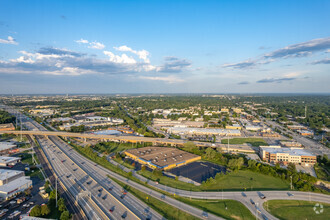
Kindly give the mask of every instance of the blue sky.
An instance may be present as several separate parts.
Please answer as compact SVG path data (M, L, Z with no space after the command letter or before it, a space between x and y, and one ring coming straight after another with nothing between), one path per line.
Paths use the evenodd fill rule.
M31 1L1 0L0 5L0 94L31 93L213 93L293 92L330 92L330 58L330 1L292 1L250 1L246 0L210 1L84 1Z

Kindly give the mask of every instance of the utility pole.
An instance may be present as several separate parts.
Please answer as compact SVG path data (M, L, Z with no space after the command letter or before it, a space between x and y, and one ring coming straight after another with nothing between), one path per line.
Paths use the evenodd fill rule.
M227 152L229 155L229 136L227 132Z
M305 107L305 118L307 118L307 104Z
M58 206L57 201L57 177L55 177L55 181L56 189L55 188L56 192L56 208Z
M22 117L20 112L20 132L21 130L20 135L20 140L22 143Z

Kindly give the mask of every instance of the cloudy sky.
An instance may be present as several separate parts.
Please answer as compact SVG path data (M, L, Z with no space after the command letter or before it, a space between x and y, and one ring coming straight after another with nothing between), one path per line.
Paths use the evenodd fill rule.
M219 1L167 0L161 1L83 1L1 0L0 5L0 94L62 93L231 93L278 92L283 93L330 92L330 1L314 0L306 1L302 0L244 1L227 0Z

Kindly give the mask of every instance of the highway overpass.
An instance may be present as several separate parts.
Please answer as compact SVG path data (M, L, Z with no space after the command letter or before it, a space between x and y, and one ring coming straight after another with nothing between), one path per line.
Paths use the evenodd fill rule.
M0 135L5 133L10 134L21 135L19 134L26 135L32 135L51 136L72 137L76 138L89 139L99 139L103 141L115 141L119 142L138 143L151 143L157 145L183 146L187 141L178 139L156 138L136 136L130 136L108 135L101 135L82 133L65 132L59 131L54 131L26 130L21 131L0 131ZM230 145L229 148L230 151L243 152L251 153L255 153L258 149L253 147L240 145L238 146L234 146ZM220 148L224 151L227 151L227 145L221 144L214 144L206 142L200 142L194 141L195 145L201 147L207 147Z

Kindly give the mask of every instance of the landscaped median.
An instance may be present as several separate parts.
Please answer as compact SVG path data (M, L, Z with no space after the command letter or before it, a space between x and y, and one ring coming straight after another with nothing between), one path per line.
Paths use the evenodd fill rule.
M269 200L263 204L264 208L270 212L274 216L280 219L290 220L307 219L320 220L324 220L329 219L330 213L330 204L325 203L296 200Z

